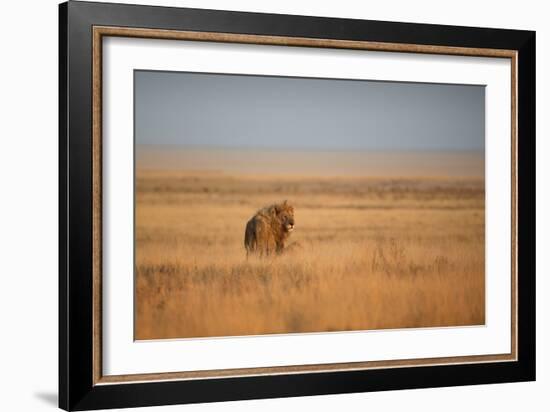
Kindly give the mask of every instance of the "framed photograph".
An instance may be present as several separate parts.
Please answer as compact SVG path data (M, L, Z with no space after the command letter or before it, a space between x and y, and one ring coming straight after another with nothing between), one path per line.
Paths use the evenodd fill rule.
M535 380L535 32L524 31L82 2L60 4L60 112L59 401L61 409L78 410L524 381Z

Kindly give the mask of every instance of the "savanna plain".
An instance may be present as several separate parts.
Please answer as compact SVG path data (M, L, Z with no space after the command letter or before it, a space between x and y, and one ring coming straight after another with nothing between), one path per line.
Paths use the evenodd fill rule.
M138 147L136 155L135 230L135 339L183 338L472 325L485 323L485 236L483 155L478 153L430 153L410 154L388 153L334 153L228 152L221 150L184 150ZM286 253L264 257L247 256L243 242L246 222L262 207L286 200L295 208L295 229L287 243L296 245Z

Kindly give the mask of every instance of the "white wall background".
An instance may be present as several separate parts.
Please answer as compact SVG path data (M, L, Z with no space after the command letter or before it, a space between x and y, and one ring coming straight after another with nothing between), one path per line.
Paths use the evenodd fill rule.
M0 249L2 282L0 288L0 409L8 411L30 411L53 410L57 403L57 83L57 0L28 0L23 2L6 2L1 6L0 119ZM150 1L144 3L234 10L459 25L529 29L537 31L537 236L538 382L358 394L166 407L162 410L200 411L307 410L389 410L456 411L489 409L498 411L547 410L549 402L545 392L550 388L550 301L544 298L550 291L550 263L546 258L548 245L542 235L550 228L550 220L544 212L550 209L550 194L543 178L550 174L549 162L544 160L550 154L549 119L550 28L545 3L537 0L508 1L463 0L459 2L388 0L382 2L273 0L260 2L251 0Z

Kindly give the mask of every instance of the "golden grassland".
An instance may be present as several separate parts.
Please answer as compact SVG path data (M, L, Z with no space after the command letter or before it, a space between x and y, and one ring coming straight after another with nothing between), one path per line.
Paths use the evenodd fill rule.
M138 169L136 177L136 306L135 329L136 339L177 338L445 326L476 325L485 323L484 250L484 182L482 178L394 178L267 176ZM245 223L260 207L286 199L295 206L296 228L288 243L298 242L300 247L285 255L265 259L247 258L243 243Z

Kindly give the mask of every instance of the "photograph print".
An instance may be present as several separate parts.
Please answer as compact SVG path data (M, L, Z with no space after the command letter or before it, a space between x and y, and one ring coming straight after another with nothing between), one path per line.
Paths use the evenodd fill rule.
M471 85L134 70L135 211L135 303L134 330L135 340L198 338L281 334L326 333L389 329L485 325L485 86Z

